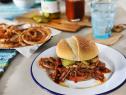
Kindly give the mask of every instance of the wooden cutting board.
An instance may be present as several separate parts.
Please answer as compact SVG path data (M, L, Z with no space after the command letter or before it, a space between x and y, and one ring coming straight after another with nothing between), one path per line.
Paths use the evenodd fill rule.
M51 20L50 22L46 23L37 23L32 19L33 15L40 15L38 11L37 10L33 10L33 11L26 13L21 16L17 17L16 18L15 20L19 23L26 23L35 24L39 24L46 25L53 28L64 31L65 32L76 32L81 29L85 27L91 27L91 20L90 16L85 16L82 21L78 22L70 22L66 19L65 15L62 15L60 19Z
M100 39L96 39L94 38L92 33L92 29L88 29L88 33L85 37L89 39L93 40L97 43L98 43L106 45L111 46L120 40L120 38L124 37L123 36L122 32L116 33L118 32L113 32L111 37L107 39L101 40Z

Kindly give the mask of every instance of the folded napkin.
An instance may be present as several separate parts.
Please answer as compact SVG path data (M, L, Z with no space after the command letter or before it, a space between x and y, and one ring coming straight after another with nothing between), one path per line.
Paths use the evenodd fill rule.
M15 57L17 53L16 50L12 50L11 48L11 50L7 49L6 50L2 49L0 49L0 75L2 75L5 71L6 67L10 64L11 60L11 59Z

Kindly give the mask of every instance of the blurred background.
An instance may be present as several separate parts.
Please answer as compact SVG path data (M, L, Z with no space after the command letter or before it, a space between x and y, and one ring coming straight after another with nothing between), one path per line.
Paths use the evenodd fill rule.
M40 5L41 0L0 0L0 18L2 18L13 19L14 17L29 11L29 10L37 8L40 10L41 4ZM125 9L126 9L125 4L126 4L126 0L116 0L118 1L117 6L119 5L120 6L124 8ZM90 9L89 4L90 0L85 0L86 4L86 10L85 8L86 12L86 13L90 13ZM62 11L66 10L64 8L66 7L63 7L64 5L65 0L59 0L60 2L61 11Z

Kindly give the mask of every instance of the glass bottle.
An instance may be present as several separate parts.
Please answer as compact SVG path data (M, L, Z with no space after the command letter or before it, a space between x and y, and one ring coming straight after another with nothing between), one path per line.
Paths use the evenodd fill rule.
M41 6L42 10L41 8L43 16L48 17L46 18L56 19L60 17L60 13L59 4L58 0L41 0Z
M83 0L66 0L66 15L68 20L71 21L80 21L83 17L85 14L85 1Z

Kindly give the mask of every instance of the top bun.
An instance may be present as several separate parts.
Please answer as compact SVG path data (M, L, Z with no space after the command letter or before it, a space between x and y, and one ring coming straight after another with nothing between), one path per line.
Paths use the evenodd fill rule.
M81 36L73 36L70 38L68 38L64 40L59 41L58 45L57 43L56 52L58 57L69 60L80 61L89 60L97 56L98 54L98 49L94 41L91 40L83 37Z

